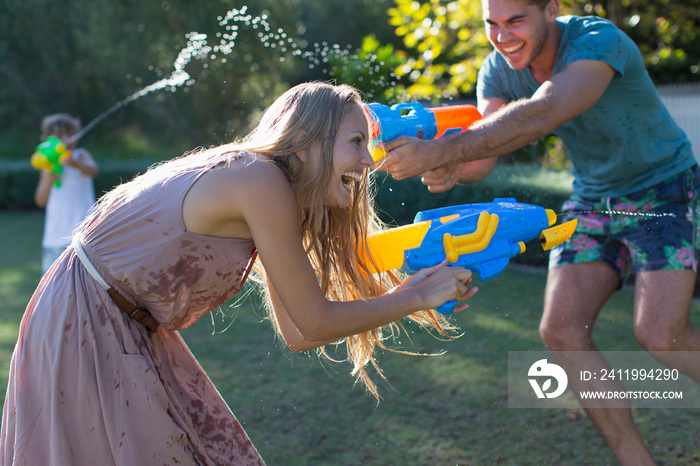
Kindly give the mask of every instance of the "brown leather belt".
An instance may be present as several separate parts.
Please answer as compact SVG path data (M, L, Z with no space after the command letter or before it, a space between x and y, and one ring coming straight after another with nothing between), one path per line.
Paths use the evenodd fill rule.
M138 308L125 298L114 288L107 283L94 266L85 252L81 242L81 238L77 235L72 242L75 252L85 269L108 294L121 311L125 313L129 318L142 324L154 332L158 329L159 325L157 321L153 318L147 310Z
M114 288L110 288L106 291L121 311L128 315L129 318L142 324L154 332L158 329L159 325L157 321L153 318L147 310L137 308L137 307L127 300Z

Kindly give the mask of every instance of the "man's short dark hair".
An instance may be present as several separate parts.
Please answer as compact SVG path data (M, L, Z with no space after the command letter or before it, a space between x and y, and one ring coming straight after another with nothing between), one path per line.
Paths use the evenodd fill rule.
M551 1L549 0L530 0L531 4L535 4L537 6L539 10L544 11L544 10L549 2Z

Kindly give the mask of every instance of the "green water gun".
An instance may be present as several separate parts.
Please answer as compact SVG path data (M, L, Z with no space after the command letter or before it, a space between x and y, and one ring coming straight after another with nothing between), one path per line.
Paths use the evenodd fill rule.
M57 177L61 176L63 169L63 162L67 159L71 157L71 152L64 143L54 136L49 136L46 140L37 146L34 153L31 157L31 163L34 168L38 170L46 170L54 173ZM56 188L61 186L60 179L57 179L55 183Z

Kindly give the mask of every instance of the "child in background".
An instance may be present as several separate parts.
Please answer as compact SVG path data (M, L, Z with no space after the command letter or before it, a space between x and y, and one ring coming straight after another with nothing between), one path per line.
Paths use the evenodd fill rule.
M45 141L49 136L54 136L63 142L71 152L71 156L62 162L63 171L60 177L60 187L55 186L58 177L50 171L41 169L39 182L35 192L35 205L46 210L42 249L42 273L45 273L70 243L72 234L77 225L84 219L95 202L95 194L93 180L98 174L98 167L92 156L86 149L77 147L77 140L70 140L80 129L80 121L68 114L59 113L46 116L41 123L41 140Z

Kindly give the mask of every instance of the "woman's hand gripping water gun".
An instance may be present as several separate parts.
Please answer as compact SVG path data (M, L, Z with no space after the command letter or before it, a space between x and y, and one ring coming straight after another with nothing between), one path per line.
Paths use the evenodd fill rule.
M470 287L472 280L472 272L462 267L448 267L448 261L446 260L431 267L423 268L411 275L402 283L394 289L396 291L409 288L423 288L425 307L429 309L439 309L446 302L461 302L475 295L480 290L476 287ZM461 312L470 306L466 302L453 307L452 312Z

